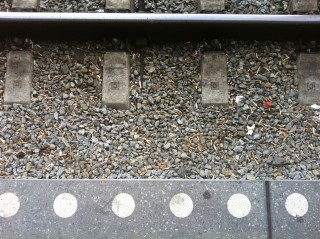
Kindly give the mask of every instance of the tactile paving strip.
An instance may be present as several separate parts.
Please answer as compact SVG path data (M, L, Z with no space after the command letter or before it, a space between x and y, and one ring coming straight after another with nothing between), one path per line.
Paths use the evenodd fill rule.
M153 238L300 238L317 238L320 228L319 218L312 218L319 214L319 182L269 182L268 186L262 181L159 180L0 180L0 234L2 239L27 238ZM268 201L270 206L272 230L268 224ZM283 237L283 232L293 230L287 237ZM292 217L291 213L298 213L301 217ZM301 232L295 234L296 229Z
M320 238L320 181L314 181L300 182L298 181L274 181L270 183L270 191L272 230L273 239L293 238L313 239Z

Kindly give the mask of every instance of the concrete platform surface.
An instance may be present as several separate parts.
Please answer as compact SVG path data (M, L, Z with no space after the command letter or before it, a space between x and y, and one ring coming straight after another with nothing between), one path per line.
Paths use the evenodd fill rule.
M301 182L297 181L284 181L286 182L277 181L275 182L271 182L270 189L272 228L273 239L281 239L285 238L296 239L313 239L320 238L320 182L318 181Z
M0 231L1 239L68 238L140 238L229 238L263 238L274 239L317 238L320 234L320 181L223 181L201 180L0 180Z
M265 190L263 182L225 182L179 180L175 181L169 180L161 181L151 180L30 180L1 180L0 185L0 233L2 239L27 238L94 238L215 238L267 238L267 214L265 204Z

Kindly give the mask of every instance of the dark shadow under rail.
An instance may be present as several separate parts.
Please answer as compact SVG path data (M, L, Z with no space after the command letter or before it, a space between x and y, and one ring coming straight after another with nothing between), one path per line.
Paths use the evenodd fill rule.
M206 38L215 38L253 40L315 40L320 39L320 15L249 15L227 14L157 14L135 13L47 13L25 12L0 12L0 36L4 37L9 36L31 37L43 39L99 39L102 37L124 37L128 38L145 37L151 40L196 40Z

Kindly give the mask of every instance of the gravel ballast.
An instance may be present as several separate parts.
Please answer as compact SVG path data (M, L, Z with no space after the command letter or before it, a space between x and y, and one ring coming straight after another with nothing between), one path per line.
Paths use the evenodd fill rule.
M289 14L289 0L253 0L225 0L225 10L221 12L216 12L219 13L245 14ZM178 0L174 1L170 0L161 0L157 1L153 0L146 0L146 12L163 13L167 12L174 13L197 13L198 1L196 0Z
M289 14L289 0L225 0L225 9L222 13L245 14ZM40 6L39 11L46 12L104 12L105 4L105 0L40 0ZM198 1L196 0L145 0L145 11L152 13L197 13ZM8 0L0 1L0 11L8 11L10 7ZM135 7L138 11L138 1L135 0Z
M6 53L13 48L8 41L1 41L0 62L0 141L0 178L160 178L223 179L319 179L320 133L319 110L297 104L298 94L297 87L294 83L297 53L303 51L307 52L313 49L298 47L296 43L222 41L153 44L145 50L145 58L141 68L140 51L130 50L131 67L130 88L130 110L122 111L108 109L101 105L102 55L108 50L127 49L125 42L116 39L97 42L34 42L32 51L35 59L32 101L30 105L3 105L3 99ZM224 50L228 57L228 81L230 92L229 108L210 107L205 109L201 105L200 63L201 53L206 50ZM248 135L248 127L254 126L253 135ZM273 102L270 108L265 107L265 101ZM236 96L243 96L242 100L236 104Z
M298 88L294 78L296 71L296 60L299 52L319 52L320 46L314 43L288 42L221 41L215 40L199 42L171 43L153 43L140 55L141 51L127 46L126 42L118 39L87 42L43 42L29 39L26 43L20 41L20 47L13 46L9 40L0 40L0 178L72 179L77 178L143 178L238 179L257 180L276 179L290 179L299 180L320 178L320 110L298 104ZM101 105L102 57L108 50L128 50L131 62L130 91L130 109L125 111L109 109ZM6 67L6 54L11 50L30 49L34 58L34 73L32 99L31 105L3 105L3 98ZM228 64L229 108L214 107L204 108L201 104L200 59L203 51L222 51L227 54ZM226 0L226 9L222 13L245 14L289 14L289 0ZM72 0L64 1L40 0L40 12L104 12L105 0ZM156 1L146 0L146 12L197 13L197 0L162 0ZM7 0L0 2L0 11L9 11L9 4ZM270 108L265 106L266 101L272 102Z

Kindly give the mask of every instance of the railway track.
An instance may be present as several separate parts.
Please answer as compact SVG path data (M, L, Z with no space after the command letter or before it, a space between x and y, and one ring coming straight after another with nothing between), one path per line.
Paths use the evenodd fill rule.
M0 3L0 164L0 238L103 238L107 235L112 238L317 238L320 231L319 211L320 207L320 113L319 28L318 1L256 1L105 1L12 1L11 9L9 2Z
M49 39L65 38L82 39L100 39L108 35L133 39L144 37L150 40L197 40L205 38L223 38L263 40L293 40L297 39L318 40L320 37L319 31L320 19L320 15L248 15L226 14L171 14L121 13L38 13L5 12L0 14L0 26L3 34L15 36L24 36Z

